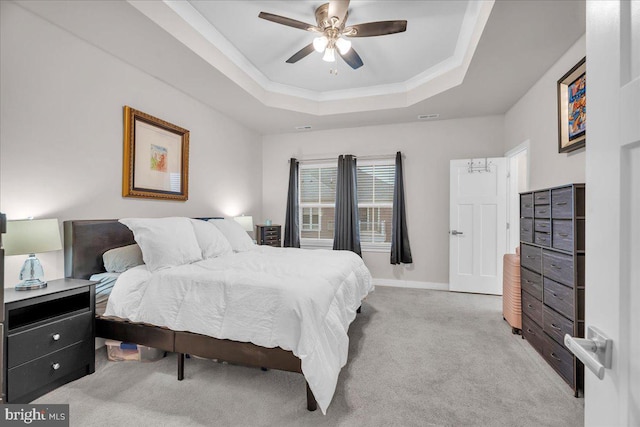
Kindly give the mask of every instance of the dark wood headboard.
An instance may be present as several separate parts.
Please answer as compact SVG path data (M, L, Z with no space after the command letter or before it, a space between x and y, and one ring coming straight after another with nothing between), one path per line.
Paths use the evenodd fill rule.
M76 220L64 221L64 254L65 276L69 278L87 279L94 274L105 272L102 256L107 250L136 243L132 232L117 220ZM223 219L219 217L202 217L197 219L205 220L212 219Z
M102 256L107 250L135 243L133 233L124 225L115 220L75 220L64 222L64 253L65 277L87 279L93 274L105 272Z

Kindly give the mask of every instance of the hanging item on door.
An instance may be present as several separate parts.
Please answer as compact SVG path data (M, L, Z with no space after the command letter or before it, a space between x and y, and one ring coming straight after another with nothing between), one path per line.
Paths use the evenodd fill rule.
M474 161L474 159L470 159L468 163L468 173L479 172L490 172L491 170L492 162L485 158L483 159L478 159Z

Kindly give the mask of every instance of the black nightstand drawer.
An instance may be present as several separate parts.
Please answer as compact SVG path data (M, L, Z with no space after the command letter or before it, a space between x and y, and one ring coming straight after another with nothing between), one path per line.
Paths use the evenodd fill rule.
M7 400L14 403L19 401L33 392L44 387L48 384L53 383L77 371L83 375L87 373L91 357L93 357L93 342L83 341L29 362L8 370L7 380L11 386L8 390L7 395Z
M7 338L10 351L7 356L7 367L11 368L31 360L61 349L75 343L91 338L93 316L91 312L87 312L78 315L66 318L38 327L19 333L11 335Z
M256 225L256 239L258 245L267 245L277 247L281 246L281 225Z

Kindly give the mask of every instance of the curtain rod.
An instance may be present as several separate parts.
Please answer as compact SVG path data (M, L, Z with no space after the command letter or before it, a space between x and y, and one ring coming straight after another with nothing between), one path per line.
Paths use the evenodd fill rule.
M358 156L354 155L355 159L370 160L378 160L395 159L396 154L385 154L383 155L378 155ZM320 158L302 159L298 159L298 163L313 162L338 161L336 156L331 158ZM405 157L404 153L400 153L403 159ZM287 161L290 162L290 159Z

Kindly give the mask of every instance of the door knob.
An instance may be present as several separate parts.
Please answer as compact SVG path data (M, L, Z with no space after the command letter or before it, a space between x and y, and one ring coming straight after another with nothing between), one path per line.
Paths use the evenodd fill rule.
M456 230L451 230L451 234L454 235L462 235L463 233L464 232L460 232Z
M611 369L612 359L612 340L595 327L587 327L587 339L571 337L568 333L564 336L564 345L579 359L600 379L604 379L605 369Z

